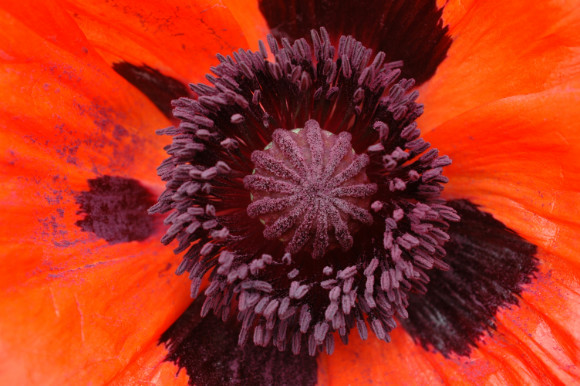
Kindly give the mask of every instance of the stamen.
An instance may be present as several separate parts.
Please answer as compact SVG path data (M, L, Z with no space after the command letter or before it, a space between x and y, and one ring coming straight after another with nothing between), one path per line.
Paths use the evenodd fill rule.
M424 108L416 103L413 80L399 79L401 62L385 63L385 53L378 53L373 60L371 51L351 37L343 37L336 49L324 28L312 32L313 48L303 39L280 42L267 38L274 61L268 61L263 43L260 52L239 50L231 56L217 56L221 63L212 69L209 85L191 85L199 99L182 98L174 101L174 116L181 120L180 125L160 131L173 137L173 143L166 148L170 156L157 170L168 186L151 212L172 212L165 220L170 227L161 242L179 241L176 253L186 251L177 273L189 272L195 297L206 274L211 271L201 315L212 312L224 320L235 315L240 327L238 341L314 355L320 350L333 351L335 331L345 344L354 325L363 339L368 336L367 323L378 338L389 341L389 333L396 325L394 317L407 318L408 293L424 291L431 269L445 269L444 250L449 222L458 220L457 213L439 198L446 180L441 171L451 161L422 140L414 122Z

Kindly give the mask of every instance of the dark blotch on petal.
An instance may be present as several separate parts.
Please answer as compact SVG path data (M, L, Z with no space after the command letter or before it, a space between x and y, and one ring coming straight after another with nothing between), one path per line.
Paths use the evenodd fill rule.
M85 232L90 232L112 244L133 241L141 241L150 236L154 229L153 217L147 213L147 209L155 202L153 195L136 180L121 177L106 176L88 180L90 191L82 192L76 196L76 200L80 207L78 214L86 214L85 218L75 223Z
M452 41L448 33L448 27L443 25L441 17L442 9L438 9L435 0L420 0L416 1L400 0L377 1L373 0L341 0L333 2L322 0L260 0L260 9L267 21L273 35L278 38L286 37L296 39L309 35L311 29L325 26L333 40L343 35L351 35L368 47L385 52L387 61L403 60L402 77L413 78L420 84L429 79L435 72L438 66L445 58Z
M232 318L225 322L211 314L203 318L199 315L206 296L199 296L184 313L160 338L160 343L166 344L169 352L167 359L188 372L190 385L315 385L317 381L317 367L316 358L310 356L304 351L299 355L294 355L288 350L281 352L272 346L264 348L248 343L243 346L238 346L239 324Z
M447 356L453 353L461 355L469 355L472 347L476 346L484 333L495 329L494 318L499 308L518 303L518 297L522 291L523 284L530 282L537 268L538 261L535 256L536 246L528 242L487 213L481 211L473 204L465 200L448 201L447 205L455 209L461 217L461 222L452 224L448 232L452 239L444 246L447 252L445 260L452 268L448 271L431 270L427 293L423 295L412 294L409 298L408 320L400 320L405 329L426 348L433 349Z
M170 119L173 119L171 101L180 97L190 96L188 87L176 79L165 75L159 71L146 65L139 66L126 62L113 63L113 69L130 83L137 88L151 100L164 115Z

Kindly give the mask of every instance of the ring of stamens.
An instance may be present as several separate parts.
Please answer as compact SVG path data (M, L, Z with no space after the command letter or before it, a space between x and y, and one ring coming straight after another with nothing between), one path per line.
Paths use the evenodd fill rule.
M166 244L178 240L177 253L185 252L176 273L190 273L192 296L197 296L207 272L210 280L201 314L212 312L225 320L234 314L241 324L238 344L242 345L253 335L254 345L272 346L298 354L305 345L310 356L324 348L329 354L333 352L335 331L345 344L355 326L363 340L368 336L367 325L381 340L390 341L389 332L396 326L395 317L406 319L409 291L424 292L430 269L446 269L444 259L449 222L458 221L459 215L439 197L448 178L442 175L443 168L452 162L422 139L416 121L424 108L415 102L418 95L412 79L399 79L401 62L385 63L385 53L377 53L373 60L371 51L351 37L341 37L335 48L325 28L312 32L312 46L304 39L278 42L270 36L268 42L274 61L269 60L265 45L260 43L260 52L238 51L229 57L217 55L221 63L206 77L212 85L190 85L199 98L174 100L174 116L181 120L179 126L160 131L173 137L173 143L166 148L170 156L157 170L168 186L151 213L173 212L164 221L170 226L161 241ZM336 143L345 143L342 156L330 152ZM275 128L302 128L293 132ZM328 165L337 163L328 175ZM290 215L299 206L302 213ZM271 161L285 167L268 166ZM280 249L280 240L287 245Z

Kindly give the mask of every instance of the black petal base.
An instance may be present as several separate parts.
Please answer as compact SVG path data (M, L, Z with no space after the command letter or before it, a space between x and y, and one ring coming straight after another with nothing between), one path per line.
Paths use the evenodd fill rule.
M408 319L400 321L404 328L419 342L426 348L439 352L446 356L452 354L469 355L472 347L476 347L483 334L495 328L494 317L499 308L518 304L517 296L521 294L523 285L529 283L537 270L538 261L535 256L536 246L528 242L487 213L481 211L473 204L466 200L457 200L446 203L458 212L461 217L460 223L452 223L448 232L451 239L445 246L447 253L445 260L452 268L448 271L434 270L430 272L430 281L427 293L423 295L413 294L409 297Z
M147 211L154 201L154 196L136 180L132 179L114 176L105 176L88 180L90 191L80 192L75 198L80 207L78 214L85 214L84 218L75 223L85 232L90 232L112 244L134 241L142 241L146 239L153 233L155 224L154 219Z
M452 41L448 33L448 27L444 26L441 18L442 10L437 7L435 0L387 0L383 1L369 0L340 0L336 1L320 0L260 0L260 9L271 29L271 33L278 38L287 37L291 40L298 39L309 35L311 29L317 29L322 26L326 28L333 39L337 39L342 35L351 35L367 47L386 52L386 61L403 60L402 77L407 78L414 78L418 84L425 82L434 74L438 66L445 58Z
M156 69L145 65L139 66L126 62L113 63L113 69L130 83L137 88L156 105L156 106L169 120L173 119L171 101L180 97L190 96L191 94L187 86L178 80L163 74Z
M239 324L231 318L225 322L211 314L203 318L200 315L201 307L205 300L205 296L199 296L180 318L161 336L160 343L165 343L169 351L168 360L185 369L189 376L189 383L195 385L315 385L317 381L317 367L316 358L309 356L305 350L298 356L288 350L281 352L272 346L263 348L250 343L238 346Z

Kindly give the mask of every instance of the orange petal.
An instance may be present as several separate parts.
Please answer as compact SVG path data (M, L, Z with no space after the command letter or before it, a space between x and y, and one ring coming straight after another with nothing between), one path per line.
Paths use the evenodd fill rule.
M444 374L440 373L427 358L430 354L421 347L415 344L407 333L400 327L391 332L391 342L387 343L379 340L371 333L366 341L362 341L354 330L349 337L349 343L347 347L338 344L334 353L330 356L322 353L319 361L319 383L330 386L347 385L399 385L422 384L436 385L444 383Z
M548 379L554 383L573 384L580 376L580 369L577 364L580 360L580 310L578 306L580 299L580 288L578 276L569 274L566 270L559 267L560 263L552 264L552 260L560 260L555 256L544 253L539 256L543 263L537 281L529 286L528 291L524 292L520 306L500 313L498 317L498 333L503 339L488 338L488 346L483 347L489 352L499 353L505 358L510 358L511 364L520 362L519 366L527 368L537 381ZM567 269L575 270L570 265Z
M580 216L580 165L577 158L580 153L580 130L578 132L580 92L554 89L537 94L507 98L468 112L438 127L426 135L426 139L442 152L452 157L453 163L444 173L451 179L444 192L447 198L467 198L480 205L509 227L533 243L572 262L580 268L577 237L580 227L578 220Z
M110 64L121 61L125 61L137 65L145 64L157 69L166 75L179 79L184 82L201 81L211 66L218 64L216 57L217 53L228 54L240 48L250 48L257 49L257 36L268 30L255 1L224 2L213 0L204 0L186 3L176 0L161 2L153 0L136 1L128 0L120 0L112 2L96 2L80 0L65 1L65 7L73 16L89 40Z
M451 1L445 7L444 19L450 26L450 32L454 40L448 53L448 58L441 64L432 80L422 87L420 99L425 105L425 114L420 120L420 126L430 129L455 116L476 107L504 97L537 92L557 86L566 87L576 87L580 85L580 9L575 1L502 1L483 0L479 1Z
M165 359L168 353L164 346L155 343L142 351L136 359L131 362L131 364L121 371L110 383L113 385L142 384L182 386L188 385L189 379L187 372L171 362L166 362Z
M229 10L239 25L246 39L247 44L246 49L259 50L258 41L263 40L266 44L266 37L270 32L269 28L259 8L259 1L222 0L222 2Z
M35 4L33 9L23 1L3 4L0 8L0 24L5 27L0 35L2 104L0 108L0 173L4 178L0 194L0 220L4 225L0 230L1 255L0 286L1 376L3 384L42 383L104 383L137 358L145 346L154 344L162 331L170 325L189 304L188 279L173 276L175 259L171 251L160 246L161 229L147 241L110 245L91 234L82 232L74 223L79 219L74 194L87 189L87 179L103 174L113 174L139 179L152 190L160 190L154 170L163 157L162 142L154 134L154 129L166 126L168 122L148 100L110 69L85 38L68 15L49 3Z
M437 0L436 3L439 8L443 8L443 12L442 16L445 25L449 25L452 31L456 25L460 23L462 19L465 15L478 0Z
M0 142L5 150L1 156L21 157L32 163L44 164L43 169L58 168L63 172L71 168L82 170L86 175L103 174L123 174L158 183L152 171L165 156L162 147L168 140L155 135L155 130L170 124L151 102L114 72L95 51L68 15L49 3L31 8L23 1L2 5L0 17L5 28L0 36L3 66L1 74L3 101L0 112L3 127L10 127L0 133ZM9 161L9 168L2 171L14 176L22 175L21 170L34 166L23 162ZM38 11L47 17L43 23L34 23L34 16ZM54 39L63 35L67 38L54 43ZM139 160L135 154L148 154Z
M174 276L170 257L159 252L157 240L141 243L128 243L111 247L97 243L81 242L76 247L60 248L35 240L35 244L42 248L42 261L27 273L28 279L14 287L3 289L0 298L0 308L4 315L0 323L2 334L3 379L5 384L40 383L84 383L89 380L99 384L108 381L138 357L138 353L147 345L155 343L160 335L179 315L189 302L187 278ZM26 260L39 252L24 242L17 252ZM15 263L4 265L3 270L17 271L21 268ZM3 256L6 261L14 256Z

